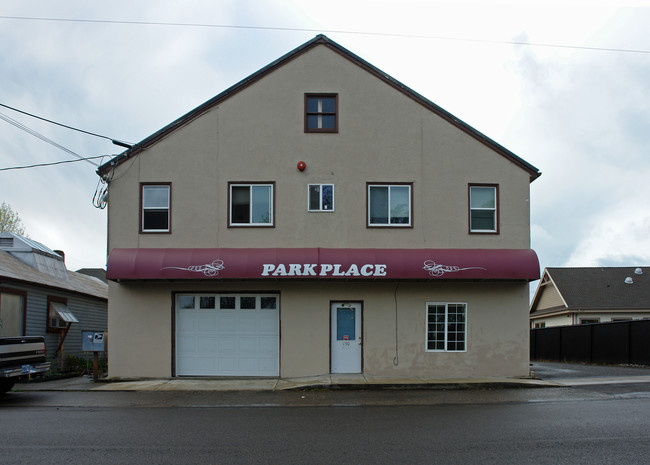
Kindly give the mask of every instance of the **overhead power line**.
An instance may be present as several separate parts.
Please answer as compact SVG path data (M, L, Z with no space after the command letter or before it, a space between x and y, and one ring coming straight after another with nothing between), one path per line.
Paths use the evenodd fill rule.
M259 26L229 25L220 24L165 22L141 21L114 20L61 18L34 17L16 16L0 16L0 19L13 20L85 23L92 23L126 25L135 25L204 28L241 29L250 30L289 31L295 32L328 33L360 35L409 38L487 43L556 48L610 52L650 54L650 50L583 46L517 41L509 41L482 39L461 38L457 37L391 33L369 32L341 30L320 30L305 28Z
M1 119L9 123L35 137L80 159L87 161L95 166L100 166L67 148L57 143L43 135L34 130L11 118L4 114L0 113L0 119Z
M39 167L43 167L57 165L70 163L74 163L82 161L87 161L106 157L108 155L100 155L102 156L84 157L79 159L71 160L64 160L55 162L35 164L29 165L9 167L0 168L0 171L7 171L14 170L27 169Z
M0 103L0 107L3 107L25 115L34 118L62 127L79 132L89 135L109 140L114 144L120 146L127 148L131 148L132 144L125 142L106 136L98 134L91 132L67 125L42 117L33 114L4 104Z

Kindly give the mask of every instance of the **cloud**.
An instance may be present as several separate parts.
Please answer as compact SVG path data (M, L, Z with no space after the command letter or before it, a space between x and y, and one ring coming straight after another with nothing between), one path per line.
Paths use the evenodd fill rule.
M429 39L337 33L327 35L540 168L544 175L531 185L532 243L544 266L611 262L648 257L643 240L647 209L650 137L650 89L648 55L509 45L489 42L522 39L543 43L560 43L633 48L645 45L650 11L595 8L587 4L566 8L562 1L550 6L476 4L407 1L397 9L394 2L375 1L327 3L276 0L271 2L193 0L181 3L164 0L153 3L116 1L101 4L77 0L61 3L4 1L3 15L245 25L422 35L439 38ZM0 74L2 82L1 102L80 128L135 143L314 36L314 32L1 20ZM93 208L91 201L98 180L93 166L83 163L0 174L0 200L6 200L21 215L31 237L53 248L66 250L69 267L104 266L106 242L106 211ZM54 161L72 157L0 121L0 167ZM101 140L58 129L31 119L10 115L83 156L119 153L121 149Z
M520 48L517 59L512 63L523 77L520 98L523 103L504 138L506 145L542 170L543 174L531 187L532 242L537 251L543 266L588 266L615 263L649 261L650 248L643 236L648 227L647 199L650 192L647 181L650 175L650 161L647 157L650 141L647 129L650 125L650 85L647 80L650 70L646 55L614 52L575 51L565 56L539 55L536 49ZM619 16L613 16L612 21L618 25ZM612 28L611 23L606 23L604 29Z

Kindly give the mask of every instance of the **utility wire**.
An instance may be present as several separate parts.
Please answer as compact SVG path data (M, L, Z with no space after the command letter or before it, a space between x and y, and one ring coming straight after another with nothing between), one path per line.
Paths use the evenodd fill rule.
M0 106L37 119L62 127L79 132L89 135L109 140L115 144L128 148L133 144L125 142L106 136L98 134L77 128L67 125L35 115L19 109L0 103Z
M19 122L1 113L0 114L0 119L1 119L30 134L47 143L76 157L82 161L86 161L91 164L95 166L99 166L99 165L65 147L55 142L43 135L33 130Z
M55 162L36 164L31 165L19 166L0 168L0 171L5 171L25 169L50 166L63 164L80 162L81 161L85 161L102 158L106 157L108 155L100 155L102 156L85 157L80 159L70 160L64 160Z
M305 28L230 25L198 23L159 22L145 21L107 20L37 17L11 16L0 16L0 19L38 21L85 23L115 24L126 25L166 26L179 27L212 28L255 30L286 31L298 32L346 34L391 37L426 39L489 43L529 46L597 51L627 53L650 54L650 50L580 46L576 46L556 44L515 41L506 41L483 39L476 39L442 36L371 32L336 30L320 30Z

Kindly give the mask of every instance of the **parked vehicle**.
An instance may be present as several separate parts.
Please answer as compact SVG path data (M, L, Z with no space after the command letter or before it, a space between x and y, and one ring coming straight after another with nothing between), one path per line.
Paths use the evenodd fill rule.
M8 392L18 380L34 375L39 376L49 371L51 363L46 361L46 351L45 340L43 336L23 336L21 337L0 337L0 395Z

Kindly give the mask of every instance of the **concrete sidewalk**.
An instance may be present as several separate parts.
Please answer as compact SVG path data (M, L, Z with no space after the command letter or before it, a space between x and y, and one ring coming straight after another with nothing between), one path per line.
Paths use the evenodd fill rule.
M88 376L49 381L17 384L13 389L17 391L277 391L307 389L452 389L522 387L553 387L556 383L536 379L499 378L443 379L435 379L411 377L392 378L371 376L362 374L342 375L331 374L304 378L236 378L220 379L156 379L117 381L94 381Z
M332 374L300 378L184 378L111 381L105 380L94 382L91 377L81 377L41 382L18 384L13 389L17 391L282 391L306 389L367 389L475 389L541 387L573 387L593 385L642 383L650 383L650 367L611 366L546 362L534 362L530 364L535 378L497 378L438 379L419 377L381 377L364 374Z

